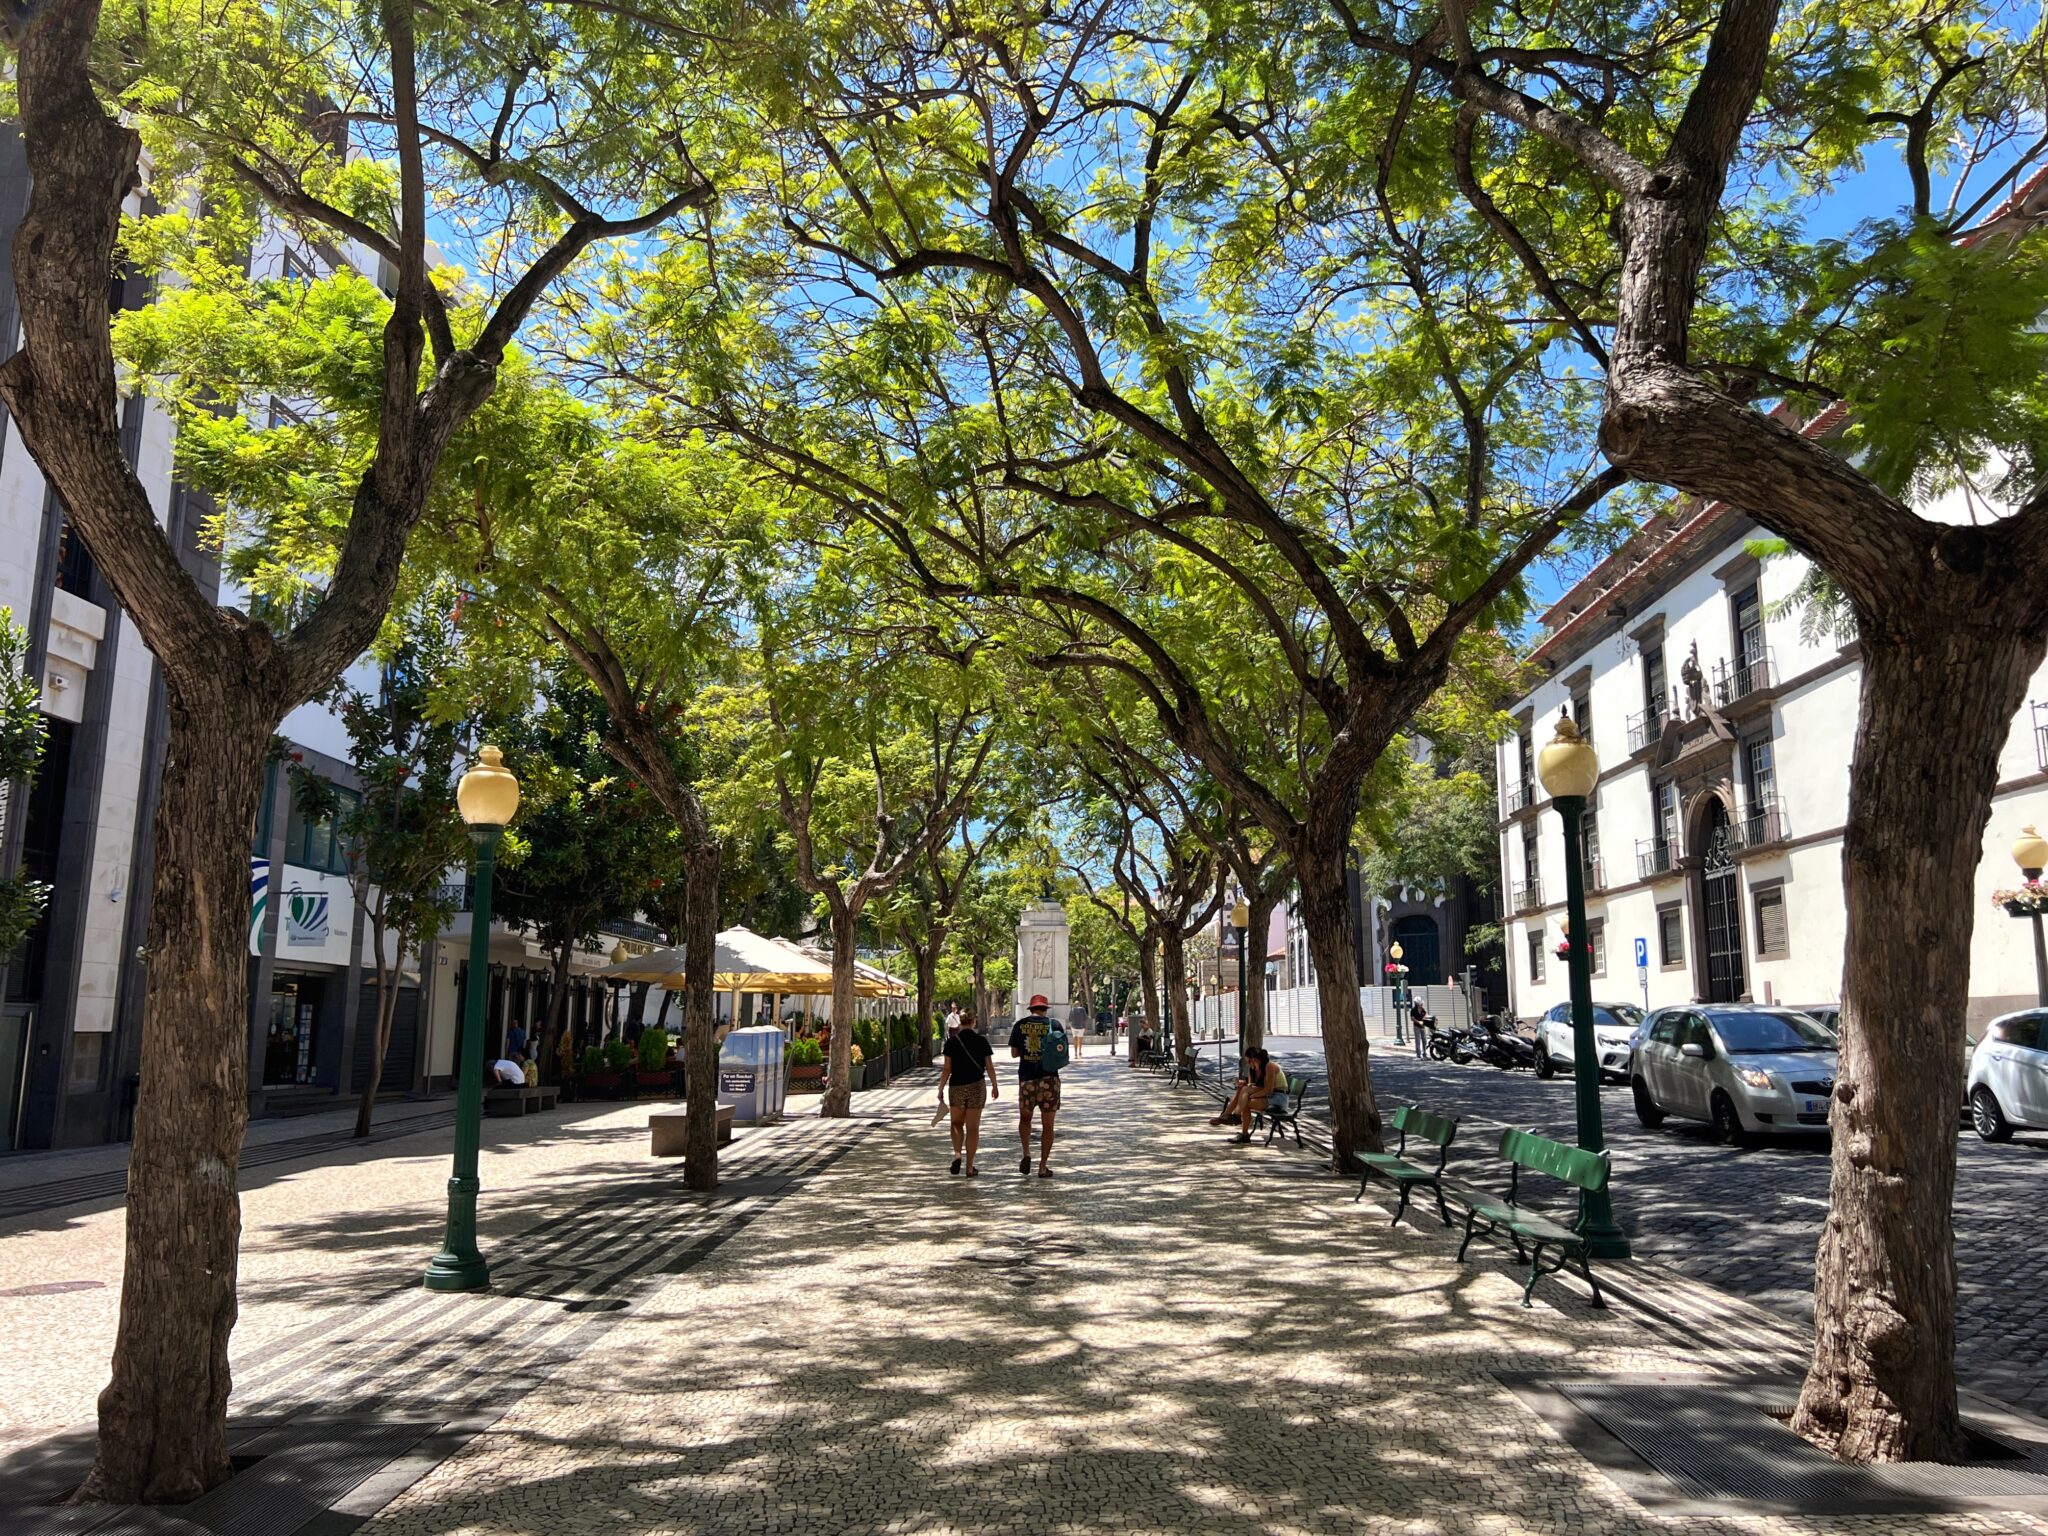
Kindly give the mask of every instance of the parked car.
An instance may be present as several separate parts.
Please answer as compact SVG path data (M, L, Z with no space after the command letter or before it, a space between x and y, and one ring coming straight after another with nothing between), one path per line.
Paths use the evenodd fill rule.
M1840 1026L1840 1005L1836 1003L1814 1005L1788 1005L1814 1019L1839 1036Z
M1785 1008L1732 1005L1693 1005L1661 1010L1649 1017L1629 1072L1636 1113L1645 1127L1656 1128L1669 1115L1709 1122L1720 1142L1742 1144L1758 1133L1825 1130L1836 1073L1836 1036L1803 1012Z
M1990 1023L1970 1059L1966 1087L1972 1123L1979 1137L1994 1142L2008 1140L2016 1128L2048 1129L2048 1010L2030 1009L2002 1016Z
M1622 1082L1627 1082L1634 1032L1645 1016L1642 1009L1628 1003L1593 1003L1594 1034L1601 1077ZM1537 1022L1535 1037L1536 1052L1535 1069L1539 1077L1548 1078L1558 1071L1572 1071L1575 1060L1570 1003L1557 1004Z

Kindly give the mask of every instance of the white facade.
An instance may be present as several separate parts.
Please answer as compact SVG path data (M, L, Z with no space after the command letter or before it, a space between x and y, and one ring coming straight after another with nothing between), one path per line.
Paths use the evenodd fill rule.
M1591 801L1587 904L1596 998L1655 1005L1742 999L1811 1006L1840 1000L1845 930L1840 861L1861 675L1856 645L1802 638L1799 614L1775 611L1808 570L1797 555L1758 562L1743 550L1760 530L1718 505L1680 520L1656 519L1546 614L1548 633L1533 655L1548 676L1512 706L1518 733L1499 748L1501 851L1512 1011L1528 1019L1565 999L1563 825L1529 769L1566 708L1593 739L1602 776ZM2036 1000L2031 930L1992 906L1989 893L2018 879L2008 849L2024 823L2048 824L2048 702L2024 709L2006 741L1979 871L1969 984L1971 1024ZM1682 669L1696 653L1701 674L1695 706ZM2031 686L2030 701L2048 701L2048 669ZM1634 960L1638 940L1648 955L1640 973Z

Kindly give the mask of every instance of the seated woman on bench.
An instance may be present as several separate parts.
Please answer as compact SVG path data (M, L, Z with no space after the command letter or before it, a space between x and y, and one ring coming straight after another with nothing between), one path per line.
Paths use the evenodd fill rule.
M1266 1050L1254 1047L1245 1053L1235 1092L1222 1113L1211 1121L1211 1125L1224 1125L1235 1119L1240 1123L1240 1133L1234 1140L1239 1143L1249 1143L1253 1117L1267 1110L1275 1096L1284 1096L1287 1081L1285 1072Z

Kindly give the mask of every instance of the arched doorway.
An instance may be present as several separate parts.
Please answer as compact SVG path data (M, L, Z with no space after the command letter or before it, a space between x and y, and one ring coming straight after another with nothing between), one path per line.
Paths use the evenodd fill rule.
M1413 914L1393 920L1389 929L1390 944L1398 942L1404 951L1401 963L1409 967L1407 980L1410 987L1441 985L1444 979L1439 931L1436 921L1427 915Z
M1746 991L1739 877L1732 854L1731 827L1727 807L1719 795L1711 795L1700 825L1699 859L1696 877L1702 922L1701 954L1704 973L1703 998L1711 1004L1741 1001Z

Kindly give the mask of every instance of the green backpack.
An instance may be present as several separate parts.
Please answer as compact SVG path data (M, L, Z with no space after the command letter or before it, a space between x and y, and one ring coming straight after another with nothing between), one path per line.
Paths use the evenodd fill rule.
M1039 1056L1039 1064L1043 1072L1050 1075L1059 1073L1068 1062L1070 1053L1069 1037L1064 1027L1056 1021L1048 1021L1048 1026L1042 1038Z

